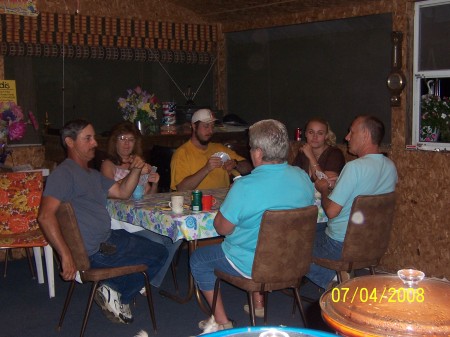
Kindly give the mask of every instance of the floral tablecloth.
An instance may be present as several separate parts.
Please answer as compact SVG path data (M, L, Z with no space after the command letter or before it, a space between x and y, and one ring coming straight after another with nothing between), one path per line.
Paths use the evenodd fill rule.
M203 194L212 194L217 201L210 211L206 212L194 213L190 212L191 191L185 192L161 193L145 195L142 199L138 200L131 199L127 200L112 199L108 199L107 204L107 210L112 218L121 221L133 224L163 235L170 237L174 242L181 239L185 239L189 241L220 236L215 230L213 224L216 214L229 189L212 189L210 190L202 190ZM172 194L184 195L184 210L183 214L174 214L168 206Z

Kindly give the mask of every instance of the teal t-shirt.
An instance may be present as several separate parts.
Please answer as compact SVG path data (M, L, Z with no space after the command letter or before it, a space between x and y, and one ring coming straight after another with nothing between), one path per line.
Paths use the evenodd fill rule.
M239 179L234 183L220 209L223 216L229 221L235 225L234 231L226 237L222 245L225 256L245 275L251 276L252 268L260 224L263 213L267 210L274 210L298 208L314 204L314 187L308 175L300 168L289 165L285 162L281 164L267 164L256 167L250 174Z
M388 193L394 191L397 180L397 172L394 163L388 158L382 154L369 154L365 156L349 162L345 165L337 181L334 189L329 196L329 199L343 207L339 215L334 218L329 220L326 230L326 234L333 239L342 242L344 241L353 200L359 195L374 195Z

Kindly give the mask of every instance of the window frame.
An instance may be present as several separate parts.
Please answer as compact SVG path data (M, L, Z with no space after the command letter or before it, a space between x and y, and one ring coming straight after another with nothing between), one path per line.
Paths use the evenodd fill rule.
M428 0L415 3L414 24L414 37L413 60L413 113L412 136L412 145L417 147L417 149L431 151L450 151L450 142L428 142L420 140L420 128L421 112L420 106L422 93L421 92L421 81L424 79L433 79L450 78L450 69L428 70L419 70L420 42L420 11L422 8L446 5L450 6L450 0Z

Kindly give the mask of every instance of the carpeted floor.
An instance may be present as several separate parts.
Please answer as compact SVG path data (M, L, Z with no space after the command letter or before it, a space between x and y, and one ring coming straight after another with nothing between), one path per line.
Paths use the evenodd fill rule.
M12 261L8 265L7 278L0 278L0 301L1 305L0 328L0 337L23 337L27 336L40 337L71 337L79 336L82 321L91 284L77 285L61 331L57 332L56 328L69 284L65 282L57 275L55 279L56 285L56 298L49 299L47 284L38 285L37 280L32 279L25 259ZM115 324L109 321L102 313L100 308L94 303L86 331L85 337L132 337L142 329L146 330L150 336L169 337L185 337L198 335L201 331L197 327L197 322L207 317L200 309L194 298L184 304L180 304L160 295L157 289L153 288L153 295L158 331L156 336L153 332L148 309L145 298L141 296L137 297L136 307L131 308L136 321L129 325ZM268 324L276 326L280 325L298 327L304 327L297 309L294 318L291 314L293 299L281 292L274 292L269 295ZM222 288L225 305L229 317L236 321L238 327L249 326L249 316L242 309L247 300L246 293L223 282ZM331 331L322 320L318 303L308 303L304 301L304 307L308 320L310 329L326 331ZM181 294L185 294L187 286L187 253L185 249L181 255L177 275ZM308 283L303 286L301 294L310 298L319 299L321 292L313 283ZM172 278L169 271L161 288L170 291L174 289ZM263 325L263 320L257 317L257 325ZM0 263L2 272L4 264Z

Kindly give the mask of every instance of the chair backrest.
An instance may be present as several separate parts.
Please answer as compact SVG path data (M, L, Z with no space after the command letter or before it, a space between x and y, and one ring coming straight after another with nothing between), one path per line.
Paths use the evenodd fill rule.
M252 280L259 283L278 283L287 282L298 280L309 271L312 255L312 251L316 229L317 214L318 210L316 206L308 206L308 207L286 210L267 210L263 215L261 223L252 271Z
M149 154L145 158L150 164L158 167L157 171L160 175L160 179L158 185L159 192L170 192L171 176L171 170L170 165L173 154L175 152L176 148L154 145L151 150Z
M83 240L80 232L75 214L72 206L69 202L65 202L60 204L56 214L57 219L60 225L61 231L64 238L71 252L75 262L78 271L83 271L90 269L90 264L88 256L86 252Z
M369 262L373 265L376 265L384 254L389 243L390 235L394 216L395 202L395 192L385 193L386 194L359 196L353 202L343 247L341 260L351 262Z
M37 221L37 216L42 195L43 187L43 178L41 172L7 172L5 173L0 173L0 233L5 235L23 233L31 231L35 231L39 229L39 225Z

